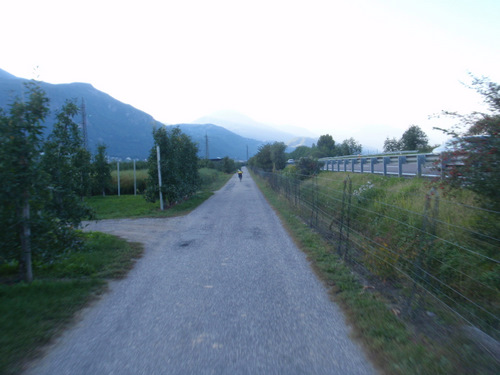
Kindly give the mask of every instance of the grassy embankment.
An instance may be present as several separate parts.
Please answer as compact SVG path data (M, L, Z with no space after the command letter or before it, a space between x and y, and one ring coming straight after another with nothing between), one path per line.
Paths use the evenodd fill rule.
M465 341L453 342L453 338L440 337L437 331L430 337L393 311L387 298L377 290L367 286L367 282L356 275L338 256L336 246L311 229L298 215L288 200L274 192L265 181L259 178L254 178L269 202L275 209L297 244L307 255L315 271L329 288L333 299L340 304L353 328L354 334L363 344L372 359L385 374L462 374L475 373L494 374L496 366L491 357L478 356ZM409 242L415 241L415 236L394 225L394 220L372 222L374 218L355 217L357 207L372 210L368 205L377 205L386 204L403 208L398 219L408 221L417 220L407 215L408 211L423 212L425 199L414 199L418 196L424 197L430 187L429 181L421 179L409 179L385 178L381 176L349 174L356 188L367 185L369 181L380 189L371 189L365 196L370 196L371 200L361 200L354 205L353 220L357 218L357 225L363 226L372 235L388 234L384 240L394 242L394 246L404 249L409 248ZM476 218L464 214L459 205L443 205L440 213L443 220L452 220L460 232L460 227L469 227ZM332 192L341 191L345 175L340 173L323 173L316 183ZM373 259L367 258L367 264L382 273L381 278L397 280L391 270L375 264ZM461 203L473 204L473 196L468 192L463 191L458 198ZM330 194L320 195L318 205L324 208L332 198ZM463 233L456 233L457 237L464 241ZM312 184L310 180L303 185ZM465 257L462 262L468 263Z
M6 264L0 268L0 374L18 374L24 364L38 355L40 349L70 323L75 313L84 307L97 296L105 291L108 280L123 277L133 265L136 259L141 256L143 250L140 244L129 243L112 235L97 233L81 233L81 239L84 243L82 249L77 251L69 249L67 253L50 264L34 264L34 275L36 280L31 284L11 282L13 274L17 273L17 266ZM226 183L231 176L211 170L201 170L202 190L188 201L163 212L159 211L159 205L147 203L142 196L120 196L96 197L89 199L89 203L97 212L97 218L106 218L183 215L190 212Z

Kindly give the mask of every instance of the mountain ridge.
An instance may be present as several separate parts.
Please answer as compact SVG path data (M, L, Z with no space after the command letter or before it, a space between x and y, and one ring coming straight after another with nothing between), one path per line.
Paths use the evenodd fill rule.
M239 160L246 160L248 147L248 157L255 155L262 144L277 141L283 141L285 134L288 138L284 142L293 147L288 151L299 145L310 145L313 140L277 131L275 139L272 132L262 140L247 136L230 129L248 128L248 124L254 124L257 131L261 134L269 130L265 124L258 123L247 116L239 114L238 121L225 121L226 126L208 120L203 124L174 124L166 125L156 120L150 115L128 104L121 102L110 95L95 88L90 83L78 82L58 84L36 81L50 100L49 105L50 113L45 122L44 137L48 136L52 130L56 114L67 100L74 100L79 107L85 101L88 142L90 151L94 153L99 143L106 144L108 157L122 159L146 159L154 143L152 135L153 129L163 126L178 126L198 144L200 157L204 158L206 154L206 135L209 138L209 157L228 157ZM0 107L7 112L9 106L17 97L21 97L25 92L24 84L32 80L20 78L0 69ZM82 114L78 114L73 120L79 124L83 122Z

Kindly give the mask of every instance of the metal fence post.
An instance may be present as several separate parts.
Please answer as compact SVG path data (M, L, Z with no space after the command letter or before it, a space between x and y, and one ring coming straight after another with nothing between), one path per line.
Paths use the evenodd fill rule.
M405 162L406 164L406 156L399 156L398 159L398 176L401 177L403 176L403 167L402 167Z
M345 259L349 251L350 237L350 218L351 208L352 188L352 181L349 176L347 176L348 180L348 196L347 217L346 238L345 246L345 250L343 256L344 260Z
M371 158L370 161L370 173L373 174L374 174L374 165L378 162L376 158Z
M423 268L427 266L426 262L428 253L431 249L434 242L432 238L436 233L437 217L439 209L439 198L437 189L433 188L426 194L422 224L422 233L427 234L420 240L422 244L420 250L414 263L413 264L414 273L413 286L407 301L405 314L409 314L412 308L416 293L417 285L419 282L427 280L427 271ZM432 207L432 200L434 197L434 207Z
M384 157L383 160L383 175L386 176L387 176L387 166L390 162L390 157Z
M342 251L342 247L343 227L344 215L345 203L346 193L347 183L347 179L344 179L343 183L344 183L342 199L341 207L340 220L339 237L339 241L337 251L339 256L341 256Z
M423 165L426 161L425 155L418 155L417 158L417 176L420 177L422 176L422 167Z

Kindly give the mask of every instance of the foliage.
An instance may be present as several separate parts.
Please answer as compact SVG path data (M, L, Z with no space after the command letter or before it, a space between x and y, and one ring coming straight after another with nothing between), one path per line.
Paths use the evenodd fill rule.
M361 154L362 150L362 148L361 144L351 137L351 138L344 140L340 146L339 145L340 152L339 150L339 155L354 155Z
M34 267L36 272L41 278L30 284L22 283L0 284L0 355L0 374L21 374L21 366L36 356L42 346L46 344L64 328L78 310L82 308L98 293L104 291L107 278L122 278L142 253L142 248L136 244L132 244L113 236L95 232L97 233L79 234L79 239L84 245L50 263L36 263ZM0 277L5 278L5 275L0 268Z
M0 112L0 134L2 147L0 149L0 177L2 181L0 193L0 217L3 230L0 238L2 243L1 254L8 261L16 254L24 272L24 276L27 281L32 281L31 255L32 251L31 238L32 227L40 220L39 216L31 217L31 210L41 208L40 193L44 191L44 176L39 170L40 157L42 145L43 122L48 112L48 100L44 92L36 85L31 83L26 85L27 93L27 101L18 97L10 107L9 115Z
M428 143L428 138L424 131L420 127L416 125L411 125L403 134L401 138L398 141L395 137L391 138L387 137L384 143L384 152L409 151L428 152L431 148Z
M249 160L249 164L254 167L267 171L280 170L286 168L286 153L285 155L286 145L282 142L275 142L272 144L266 144L259 147L259 152Z
M17 264L27 282L33 279L31 263L52 261L71 248L77 248L80 244L72 226L77 224L90 213L81 200L88 192L88 176L90 165L89 153L82 147L77 125L71 119L79 109L72 103L66 103L57 116L57 123L45 144L42 138L44 128L42 124L48 113L48 100L45 94L35 82L26 85L27 91L23 98L17 98L10 106L9 112L0 111L0 135L2 146L0 150L0 177L2 181L0 192L0 224L4 230L0 232L0 264Z
M166 210L160 211L157 203L148 202L141 196L137 195L105 196L97 196L86 198L87 203L96 213L96 219L109 219L133 217L171 217L185 214L189 212L211 196L213 191L220 189L232 176L231 174L225 174L214 169L203 168L199 170L201 186L199 192L189 198L189 199Z
M282 142L274 142L271 146L270 155L274 170L281 170L286 167L286 154L285 156L286 145Z
M336 156L336 151L337 153L335 142L332 136L328 134L320 136L316 145L321 155L321 156L318 157L325 157Z
M431 340L423 335L415 333L413 327L407 327L394 313L387 305L386 301L379 291L372 292L370 284L363 278L357 278L346 262L341 260L335 253L337 247L326 241L317 231L309 229L305 222L297 214L290 202L279 196L272 191L269 184L265 185L261 179L257 177L256 181L263 193L279 214L284 224L293 235L296 243L307 255L315 271L322 280L331 287L330 293L341 306L352 325L356 336L363 341L371 357L376 359L383 372L389 374L447 374L451 373L464 374L468 372L460 367L467 359L457 364L447 359L457 354L447 352L443 346L442 341Z
M94 158L92 166L92 171L93 193L96 194L101 194L105 197L106 191L110 188L111 182L111 175L110 166L107 161L106 156L106 146L103 144L98 144L97 148L97 152Z
M227 156L223 158L222 163L222 171L225 173L233 173L236 169L236 164L233 159L228 158Z
M288 154L289 158L296 160L300 159L302 157L310 156L311 152L311 148L307 146L300 146L296 148L295 149L295 150Z
M445 114L458 119L460 123L450 130L441 130L457 139L454 146L456 151L444 156L460 161L453 164L447 172L447 178L442 182L453 188L466 188L477 193L482 206L496 211L500 211L500 164L500 85L485 78L473 77L471 88L475 89L483 98L489 109L489 113L474 112L468 115L462 115L455 112L445 112Z
M384 141L384 147L383 145L384 152L393 152L400 151L402 147L401 146L400 141L396 140L397 139L393 137L392 139L388 138Z
M406 151L414 151L412 150L420 151L424 151L429 148L427 135L423 132L419 126L415 125L411 125L403 134L399 142L400 146L401 146L401 150Z
M153 130L154 145L150 153L148 160L148 166L149 176L145 193L145 199L151 202L155 202L158 198L159 187L158 180L157 155L157 145L160 149L160 166L162 182L161 193L165 202L169 205L174 205L175 203L188 197L195 193L199 187L200 183L198 172L198 159L197 154L198 150L195 143L177 127L168 129L162 126L161 128Z
M317 159L310 157L304 157L299 159L297 163L296 162L297 174L298 174L300 179L303 179L313 175L317 175L319 172L322 165Z
M92 216L90 211L80 199L89 192L87 186L89 180L90 162L90 154L85 150L78 126L72 119L78 112L78 108L74 102L66 102L56 117L57 121L52 131L44 145L44 151L41 161L41 167L48 177L48 188L50 194L45 203L45 209L60 220L62 225L69 225L78 226L82 218Z
M268 171L272 171L273 166L271 158L271 144L265 144L260 146L257 154L250 158L249 163L251 166Z

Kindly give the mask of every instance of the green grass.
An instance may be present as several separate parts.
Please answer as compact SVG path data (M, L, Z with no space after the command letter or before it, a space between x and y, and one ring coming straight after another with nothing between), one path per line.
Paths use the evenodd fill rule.
M75 313L104 290L108 279L123 277L142 253L142 247L137 244L132 244L113 236L101 233L80 234L86 243L80 251L72 251L48 265L36 264L34 268L35 281L31 283L0 284L0 374L14 374L19 373L24 363L37 356L39 349L59 333L71 320Z
M319 234L315 232L299 218L287 200L273 191L262 179L254 176L254 179L270 203L281 217L285 226L297 244L307 255L315 271L329 288L332 298L340 304L353 328L354 335L364 346L369 356L384 374L466 374L477 370L481 373L493 373L491 367L475 367L476 363L481 366L481 360L468 353L466 344L459 347L450 347L434 340L416 331L397 317L391 309L388 300L376 290L365 287L361 281L336 254L336 249ZM377 185L384 185L379 193L371 192L369 194L379 194L379 199L392 190L395 196L391 197L393 204L404 202L410 207L422 204L415 201L414 193L428 190L429 186L421 181L409 181L405 190L400 188L405 182L401 179L373 179L373 176L361 176L352 183L357 188L366 183L365 179L369 179ZM322 183L337 184L336 191L344 184L341 179Z
M159 201L152 203L146 201L142 195L126 195L96 196L87 198L86 202L96 213L96 219L138 218L139 217L168 217L184 215L188 213L197 207L212 195L214 191L219 189L233 176L230 174L224 174L211 169L204 168L200 170L200 177L202 181L202 186L200 190L187 200L165 210L161 211Z
M51 263L35 263L33 271L36 281L30 284L10 282L17 275L18 263L4 264L0 269L0 374L17 374L21 372L23 364L37 356L39 350L66 327L76 312L105 290L108 279L124 277L142 253L142 247L138 244L130 243L113 236L97 232L81 234L84 245L81 250L69 249L68 253L57 258ZM86 201L96 212L98 219L134 217L164 217L184 215L196 208L227 182L233 176L207 169L203 169L199 171L202 179L202 189L188 200L161 212L158 203L148 203L141 195L99 196L90 198ZM133 171L127 171L122 176L130 175Z

